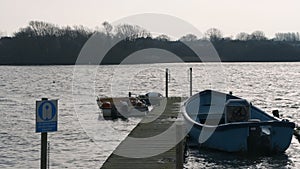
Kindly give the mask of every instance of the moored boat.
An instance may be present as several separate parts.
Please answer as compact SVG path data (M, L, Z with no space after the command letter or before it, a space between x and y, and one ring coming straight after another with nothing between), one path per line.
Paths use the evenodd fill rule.
M163 98L161 94L159 93L154 92L150 92L144 95L137 95L139 96L133 95L130 91L129 93L129 97L121 97L117 98L105 97L98 97L96 101L99 107L102 111L101 110L104 119L109 120L113 120L118 118L125 119L129 118L130 117L142 117L146 115L151 109L152 105L153 106L159 105L161 101Z
M107 97L103 98L97 98L97 103L99 107L102 111L103 118L107 120L113 120L119 118L126 119L129 117L136 117L145 116L148 111L149 110L147 105L138 99L134 97L122 98L110 98Z
M270 153L274 152L278 153L283 152L289 147L294 132L295 124L286 120L282 120L276 117L270 115L253 105L246 100L232 95L210 90L206 90L192 96L184 103L182 111L185 122L191 139L197 142L200 146L228 152L243 152L266 153Z

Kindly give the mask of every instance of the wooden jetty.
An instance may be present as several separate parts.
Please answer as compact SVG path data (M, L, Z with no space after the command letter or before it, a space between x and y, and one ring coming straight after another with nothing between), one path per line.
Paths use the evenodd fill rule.
M172 148L160 154L154 156L143 158L130 158L117 155L119 151L125 150L134 152L135 151L139 151L138 146L140 145L127 147L122 145L131 138L147 138L161 134L173 125L179 113L180 107L181 98L177 97L170 97L172 98L165 99L166 103L166 108L164 108L163 112L155 109L148 114L131 132L127 137L116 149L108 158L105 162L101 168L106 169L133 169L133 168L137 169L141 168L146 169L166 169L183 168L184 148L184 139L176 145L171 145L170 140L176 140L176 138L172 139L172 138L169 139L159 140L141 151L150 151L154 149L158 150L160 149L164 150L166 145L172 146ZM176 133L174 137L178 137L178 133L183 136L183 125L179 123L179 125L176 125ZM143 145L143 142L139 143Z

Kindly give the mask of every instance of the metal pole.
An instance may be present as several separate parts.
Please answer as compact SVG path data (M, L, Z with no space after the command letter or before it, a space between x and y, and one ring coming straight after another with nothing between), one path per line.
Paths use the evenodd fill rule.
M48 143L47 146L48 146L47 151L48 151L47 154L48 158L47 159L47 169L50 169L50 142L50 141L46 143Z
M190 68L190 96L192 96L192 68Z
M41 169L46 169L47 167L47 132L43 132L45 133L41 133Z
M168 97L168 86L169 76L168 78L169 74L168 67L166 70L166 80L165 78L166 82L165 93L166 91L165 95L167 99Z
M47 169L47 132L42 132L41 135L41 166L40 164L41 169ZM42 100L49 100L46 98L42 98Z

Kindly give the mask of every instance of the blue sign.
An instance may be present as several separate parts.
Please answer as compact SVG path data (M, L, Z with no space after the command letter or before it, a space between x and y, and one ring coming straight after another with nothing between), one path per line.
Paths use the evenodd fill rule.
M57 119L58 115L57 106L57 100L43 100L41 101L36 101L36 132L52 132L57 131Z

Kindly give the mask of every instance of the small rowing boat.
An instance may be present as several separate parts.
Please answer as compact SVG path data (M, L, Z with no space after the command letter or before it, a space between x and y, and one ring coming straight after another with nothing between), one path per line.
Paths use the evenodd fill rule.
M267 153L277 153L284 152L290 145L294 130L295 124L284 119L283 120L272 116L253 105L246 100L232 95L210 90L205 90L194 95L185 102L182 110L184 119L190 135L191 139L197 142L200 146L228 152L244 152Z

